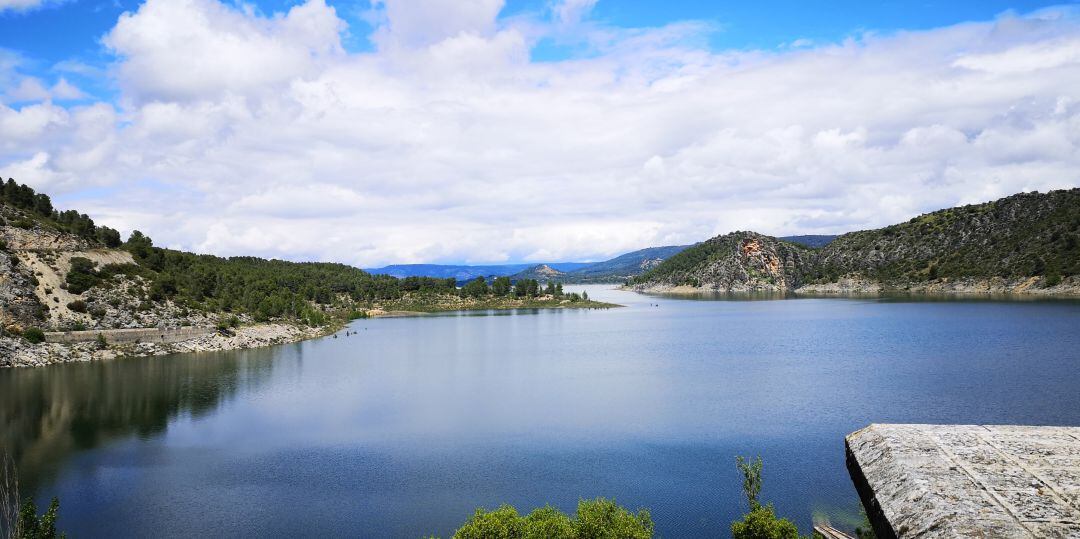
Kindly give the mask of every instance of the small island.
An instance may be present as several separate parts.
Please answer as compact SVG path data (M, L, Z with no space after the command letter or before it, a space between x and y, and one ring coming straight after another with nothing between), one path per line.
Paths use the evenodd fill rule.
M521 279L513 282L510 277L495 277L489 285L487 278L477 277L459 288L454 278L439 279L424 277L408 277L401 280L402 295L391 299L369 301L363 308L360 315L369 317L417 315L453 311L503 310L524 309L603 309L622 306L590 299L587 292L564 292L562 283L550 281L543 283L535 279Z

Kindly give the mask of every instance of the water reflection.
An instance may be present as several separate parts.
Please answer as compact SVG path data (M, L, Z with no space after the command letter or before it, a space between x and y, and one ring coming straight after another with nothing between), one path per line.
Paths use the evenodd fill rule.
M64 462L75 452L96 447L116 438L132 435L148 437L162 433L175 418L185 415L199 417L211 413L244 389L259 385L270 379L276 349L260 349L236 353L187 354L168 357L123 359L112 361L62 365L43 368L4 369L0 375L0 449L8 452L17 464L24 493L30 493L55 473L56 464Z

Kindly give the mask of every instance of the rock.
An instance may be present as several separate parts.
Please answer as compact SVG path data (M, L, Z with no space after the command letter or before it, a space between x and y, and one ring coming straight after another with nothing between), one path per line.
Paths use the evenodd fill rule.
M1080 427L1063 427L873 424L846 437L848 468L878 537L1004 537L1080 537Z

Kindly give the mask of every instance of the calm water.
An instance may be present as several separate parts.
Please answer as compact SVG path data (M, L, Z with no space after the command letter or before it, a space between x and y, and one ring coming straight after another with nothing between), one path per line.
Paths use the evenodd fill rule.
M358 334L260 350L0 371L0 443L17 458L25 487L43 501L56 494L62 498L62 527L78 536L305 535L387 537L446 536L476 508L507 502L526 510L547 502L571 511L580 497L609 496L630 507L649 507L663 537L723 536L742 510L735 454L764 456L766 498L807 532L813 518L843 525L857 513L857 499L844 466L843 435L872 422L1010 423L1080 425L1080 304L1073 302L929 302L835 299L752 301L697 301L650 297L590 287L590 295L629 305L612 311L558 311L357 321Z

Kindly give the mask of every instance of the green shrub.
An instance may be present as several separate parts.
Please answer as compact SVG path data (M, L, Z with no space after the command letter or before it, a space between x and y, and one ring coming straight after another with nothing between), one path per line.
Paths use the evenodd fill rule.
M81 294L100 283L101 279L95 270L95 264L89 259L82 257L73 257L70 262L70 268L65 279L67 290L74 294Z
M776 517L774 507L770 504L763 506L759 505L746 514L742 521L737 521L732 524L731 529L733 539L799 539L798 529L790 520Z
M76 300L71 302L66 305L71 311L81 313L87 313L87 305L85 301L81 300Z
M743 485L743 491L751 511L745 515L742 521L732 522L731 529L733 539L799 539L797 527L789 520L777 517L772 504L762 505L758 500L762 485L762 460L759 456L753 462L738 456L737 461L737 466L744 478Z
M65 537L65 534L57 534L56 521L58 517L59 505L59 499L54 497L45 513L39 517L36 513L37 509L32 499L28 498L21 505L18 517L17 532L11 536L18 539L53 539Z
M102 333L98 333L96 339L96 343L99 349L105 349L108 345L106 337Z
M33 344L41 343L45 341L45 336L43 331L40 328L32 327L27 329L22 332L22 337L29 342Z
M525 517L520 516L515 507L504 505L493 511L478 510L454 535L454 539L645 539L653 537L654 525L648 510L640 510L636 515L619 506L612 500L598 498L593 500L581 500L578 505L576 515L572 518L550 506L536 509Z

